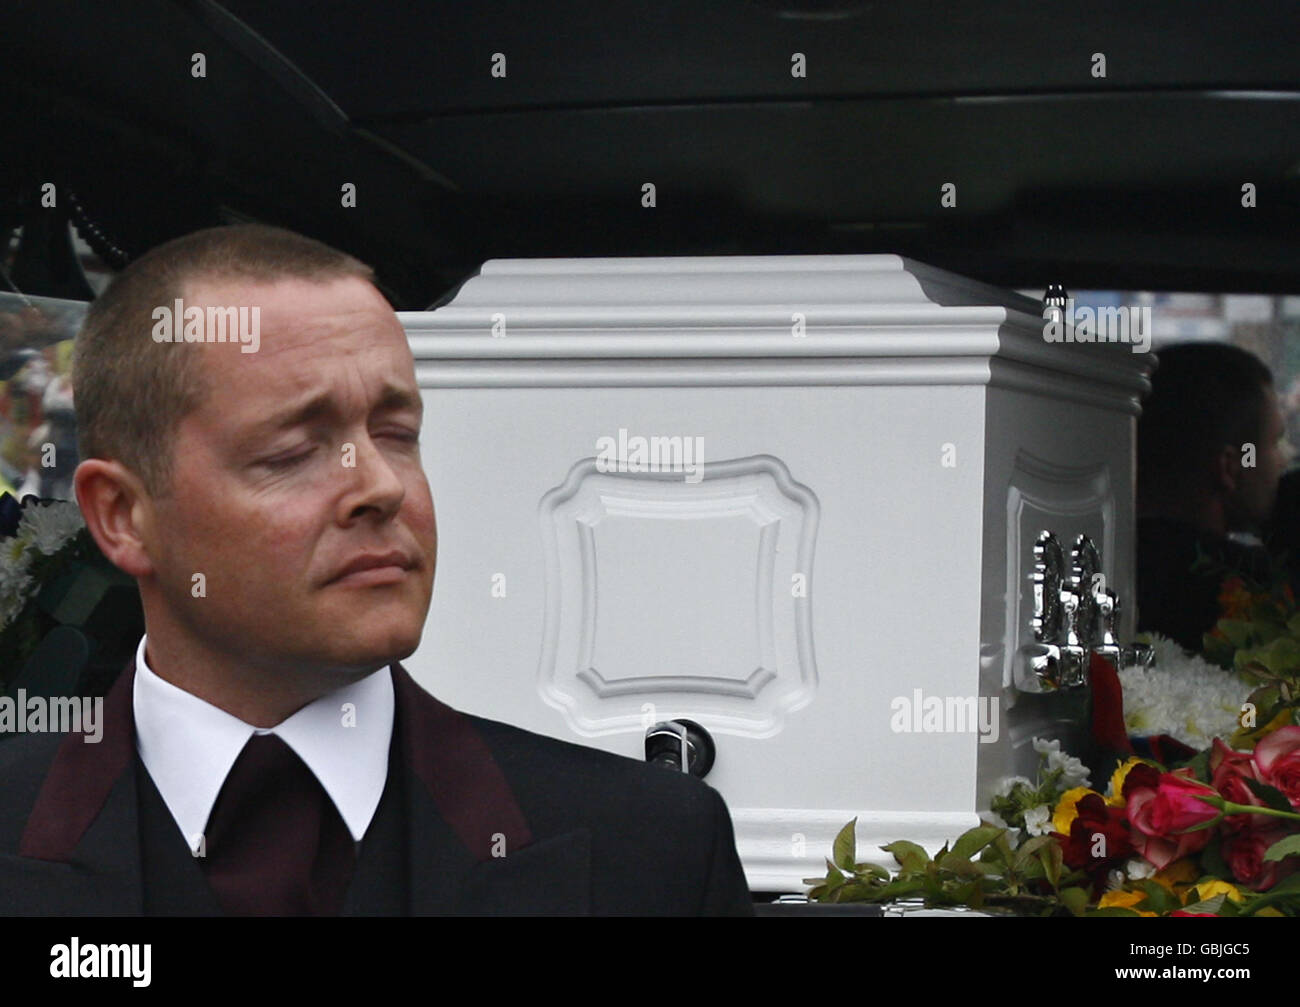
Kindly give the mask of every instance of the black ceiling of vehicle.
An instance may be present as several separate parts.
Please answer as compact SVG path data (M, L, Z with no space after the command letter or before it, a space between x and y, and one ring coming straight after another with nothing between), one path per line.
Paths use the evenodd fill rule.
M6 99L0 130L0 225L20 219L43 180L69 188L109 239L131 255L194 228L241 218L277 223L318 237L372 262L397 307L424 308L490 257L898 252L1004 286L1300 292L1300 6L1287 2L859 2L855 0L658 0L648 3L525 0L419 3L114 0L108 3L11 0L0 14L0 84ZM356 185L356 208L342 206L342 185ZM956 206L941 206L941 186L955 184ZM1254 184L1257 206L1242 207L1242 184ZM193 53L205 57L206 77L191 76ZM656 206L642 206L644 184L654 183ZM1093 76L1095 52L1105 55L1105 78ZM802 53L807 76L792 75L794 53Z

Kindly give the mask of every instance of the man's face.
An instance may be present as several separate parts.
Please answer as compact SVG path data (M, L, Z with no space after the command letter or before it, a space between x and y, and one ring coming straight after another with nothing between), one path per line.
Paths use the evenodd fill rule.
M1246 530L1257 530L1267 522L1275 505L1280 476L1290 461L1291 450L1285 436L1285 425L1276 394L1272 388L1266 388L1263 408L1262 437L1256 448L1254 468L1243 465L1235 503L1237 514L1234 524Z
M185 306L261 306L261 340L257 352L242 353L239 343L183 344L168 351L200 353L214 389L206 401L180 424L175 435L173 493L156 501L151 553L168 615L207 647L255 663L319 671L368 671L411 654L419 643L431 597L436 557L435 514L418 447L422 407L407 339L392 309L373 286L355 277L319 283L291 279L264 284L235 281L195 281L184 293ZM339 570L361 554L402 553L407 569L382 569L338 579ZM204 574L206 597L192 597L194 574Z

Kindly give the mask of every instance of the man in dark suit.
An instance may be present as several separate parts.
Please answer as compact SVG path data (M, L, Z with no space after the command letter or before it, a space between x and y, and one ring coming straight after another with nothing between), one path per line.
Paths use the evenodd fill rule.
M90 745L81 735L30 735L0 745L0 912L11 914L288 915L470 913L753 914L726 807L713 789L688 776L454 711L419 688L397 661L416 650L431 598L436 555L435 511L420 459L421 400L404 331L363 264L321 244L278 229L239 226L199 232L157 248L127 268L92 306L77 345L73 379L82 459L74 485L85 522L107 558L137 579L147 626L136 656L106 697L102 742Z

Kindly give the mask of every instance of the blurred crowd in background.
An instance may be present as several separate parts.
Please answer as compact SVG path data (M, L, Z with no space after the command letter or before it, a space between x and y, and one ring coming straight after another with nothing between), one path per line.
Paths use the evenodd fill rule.
M85 304L0 293L0 492L68 500L73 499L72 476L78 463L70 367L73 338L84 314Z

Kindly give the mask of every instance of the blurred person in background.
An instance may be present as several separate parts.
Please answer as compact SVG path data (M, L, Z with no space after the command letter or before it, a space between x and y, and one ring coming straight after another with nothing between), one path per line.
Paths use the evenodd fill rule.
M1266 587L1285 574L1260 541L1274 511L1280 477L1292 455L1271 372L1256 356L1228 344L1200 343L1172 346L1158 352L1158 363L1138 426L1137 505L1137 628L1171 637L1189 650L1201 652L1203 635L1219 620L1219 591L1225 577L1236 573Z

